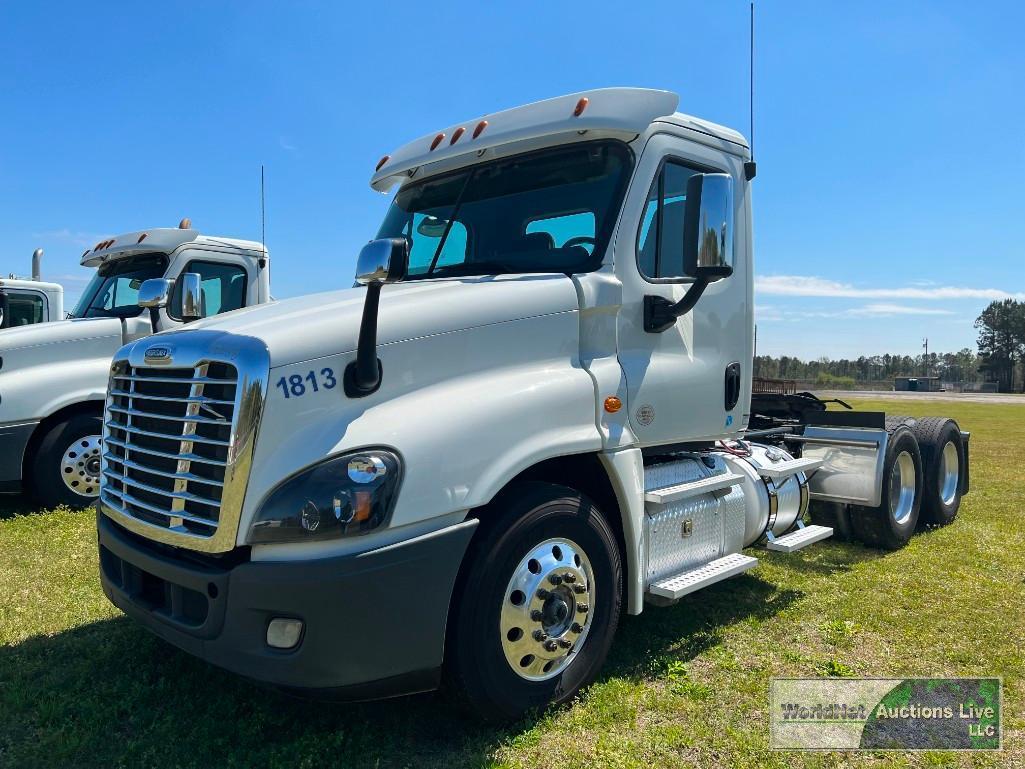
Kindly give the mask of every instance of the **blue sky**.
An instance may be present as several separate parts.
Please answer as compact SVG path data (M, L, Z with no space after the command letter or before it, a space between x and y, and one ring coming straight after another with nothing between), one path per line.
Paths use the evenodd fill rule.
M0 272L26 272L33 247L45 247L44 271L76 296L89 274L77 265L81 252L107 234L175 224L185 215L205 233L259 238L259 166L265 164L273 292L280 297L350 285L357 249L374 234L388 200L367 186L376 159L405 141L461 119L555 95L614 84L667 88L681 93L681 110L747 131L747 1L623 3L573 3L103 3L3 3L0 84L4 107L0 130ZM831 2L760 0L757 4L755 240L760 351L810 357L920 351L922 336L937 350L974 346L972 322L989 298L1025 292L1025 148L1025 55L1021 40L1025 11L1017 2Z

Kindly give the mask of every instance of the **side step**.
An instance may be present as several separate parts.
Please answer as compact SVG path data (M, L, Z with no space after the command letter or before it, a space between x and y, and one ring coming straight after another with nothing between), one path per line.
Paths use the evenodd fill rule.
M665 578L650 585L647 592L653 595L669 599L676 599L712 584L744 572L757 565L759 559L738 553L719 558L695 569Z
M737 485L744 480L744 476L727 472L698 480L661 488L646 492L644 498L646 503L662 505L711 492L725 490Z
M757 472L763 477L769 478L773 480L778 480L792 475L798 472L808 472L818 469L823 465L825 460L821 458L816 459L810 458L795 458L795 459L764 466L757 467Z
M831 537L833 533L833 528L817 525L805 525L799 524L799 529L779 537L773 537L770 531L767 535L766 549L786 553L791 553L821 540Z

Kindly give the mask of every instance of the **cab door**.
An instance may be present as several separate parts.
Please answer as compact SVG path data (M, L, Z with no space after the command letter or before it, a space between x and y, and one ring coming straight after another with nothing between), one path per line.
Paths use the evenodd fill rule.
M747 188L743 181L742 158L668 133L651 136L639 159L637 173L627 200L616 243L615 270L623 286L623 301L618 320L618 356L626 378L630 423L641 445L650 446L718 439L735 435L746 423L750 391L753 313L748 259ZM648 332L644 326L644 296L660 296L673 303L681 299L693 282L683 271L683 232L688 178L698 173L728 173L734 184L733 275L709 284L694 308L663 332Z

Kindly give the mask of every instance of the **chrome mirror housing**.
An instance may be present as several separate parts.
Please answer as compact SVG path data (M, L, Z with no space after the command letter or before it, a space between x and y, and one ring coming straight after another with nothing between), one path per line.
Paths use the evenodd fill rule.
M383 238L374 240L363 247L358 257L355 280L358 284L365 285L376 283L389 283L401 281L406 275L409 255L409 244L406 238Z
M141 285L138 294L137 303L139 307L150 309L156 309L163 308L167 306L173 285L172 281L161 278L145 280Z
M694 174L688 181L684 228L684 243L683 256L685 273L696 280L711 282L730 276L733 270L733 181L730 175L719 173Z
M202 298L201 277L198 273L184 273L180 276L181 286L182 308L182 319L186 322L197 320L205 316Z

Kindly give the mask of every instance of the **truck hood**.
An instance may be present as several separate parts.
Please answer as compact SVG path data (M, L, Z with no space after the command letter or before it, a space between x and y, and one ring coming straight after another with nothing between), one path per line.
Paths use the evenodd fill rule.
M60 343L96 343L109 346L112 355L121 344L122 336L121 320L114 318L81 318L10 328L0 331L0 353L6 353L20 349Z
M577 295L573 281L564 275L536 274L430 280L386 285L381 293L377 342L381 345L474 327L578 309ZM251 307L190 324L189 329L201 328L256 337L267 345L273 367L356 350L366 289L358 287L338 291L308 295Z

